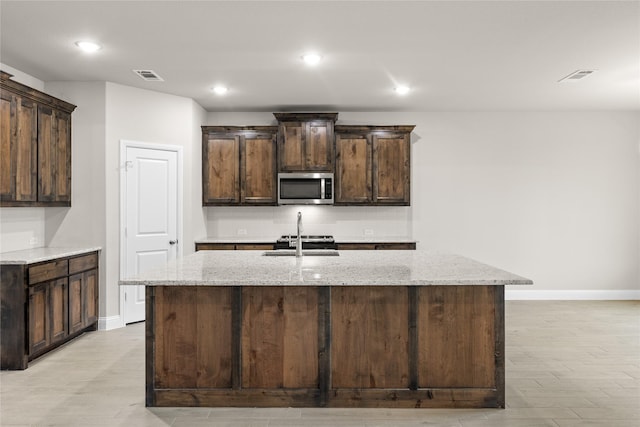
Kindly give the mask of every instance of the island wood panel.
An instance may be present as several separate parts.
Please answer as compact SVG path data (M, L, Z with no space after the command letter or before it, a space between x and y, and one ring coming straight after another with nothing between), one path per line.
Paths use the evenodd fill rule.
M496 388L496 372L495 361L496 347L495 320L496 311L495 296L496 288L491 286L434 286L420 288L418 294L418 319L417 317L419 388L440 388L444 387L463 388Z
M332 389L347 388L409 388L409 358L408 354L409 340L408 293L407 287L333 287L331 291L332 330L331 346Z
M231 324L232 300L231 288L225 287L158 287L154 288L153 318L154 322L155 350L154 358L155 370L153 380L156 388L230 388L232 381L232 328Z
M416 287L394 286L280 287L235 287L225 294L223 321L218 321L220 295L215 294L216 287L159 287L147 287L147 406L269 406L290 407L321 406L336 407L455 408L504 407L504 286L434 286ZM225 380L211 387L215 381L197 381L208 368L203 369L197 355L222 360L214 352L224 350ZM161 348L169 348L164 359L156 354ZM172 375L173 385L157 380ZM170 323L172 328L153 326L159 323ZM198 290L209 293L205 298L197 294Z
M243 287L242 292L242 339L241 343L242 371L242 388L318 388L318 288L312 287Z

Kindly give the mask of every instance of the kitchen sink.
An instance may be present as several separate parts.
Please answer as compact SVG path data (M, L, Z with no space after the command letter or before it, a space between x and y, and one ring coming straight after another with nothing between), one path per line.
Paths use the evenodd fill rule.
M301 253L305 256L339 256L339 251L332 249L317 249L313 250L309 249L303 249ZM266 251L262 254L265 256L295 256L296 254L295 249L281 249L279 250Z

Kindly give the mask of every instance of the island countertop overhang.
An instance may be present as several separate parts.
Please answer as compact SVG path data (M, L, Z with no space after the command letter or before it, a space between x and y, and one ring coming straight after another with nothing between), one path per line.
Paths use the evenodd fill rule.
M483 263L458 255L419 250L395 251L341 251L339 256L270 257L259 251L202 251L186 256L168 264L133 277L120 280L120 285L173 286L448 286L479 285L483 286L520 285L532 285L531 280Z

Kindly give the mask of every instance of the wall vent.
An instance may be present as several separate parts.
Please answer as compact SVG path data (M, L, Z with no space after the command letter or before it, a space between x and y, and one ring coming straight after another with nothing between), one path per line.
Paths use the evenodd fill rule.
M578 81L590 75L596 71L597 70L578 70L566 76L559 80L559 82L573 82Z
M158 74L151 70L133 70L133 72L140 76L143 80L148 81L164 81Z

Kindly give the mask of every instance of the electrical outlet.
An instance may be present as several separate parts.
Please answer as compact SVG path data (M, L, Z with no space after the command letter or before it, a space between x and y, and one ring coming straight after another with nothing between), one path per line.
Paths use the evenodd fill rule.
M365 236L373 236L374 232L374 230L373 229L365 228L363 231Z
M247 230L245 229L239 228L241 229L237 229L237 235L247 235Z

